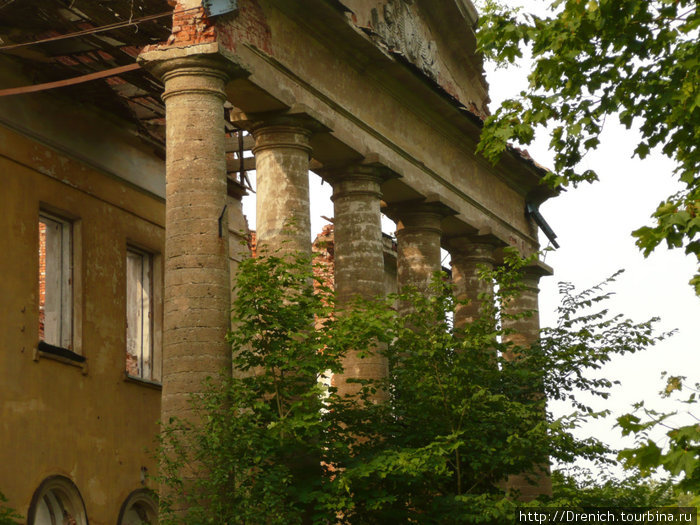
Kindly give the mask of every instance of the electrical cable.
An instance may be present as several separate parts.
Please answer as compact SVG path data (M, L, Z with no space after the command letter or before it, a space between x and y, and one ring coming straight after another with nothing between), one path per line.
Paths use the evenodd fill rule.
M127 21L115 22L117 23L92 28L38 40L33 41L0 46L0 51L5 51L22 47L45 43L55 41L96 33L103 32L139 24L140 23L158 19L173 15L173 11L169 11L162 13L153 15L149 15L139 18ZM180 12L186 12L201 9L198 7L186 9Z

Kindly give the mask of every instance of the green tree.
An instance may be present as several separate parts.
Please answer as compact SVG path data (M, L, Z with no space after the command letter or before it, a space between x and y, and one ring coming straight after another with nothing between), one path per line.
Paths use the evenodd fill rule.
M668 376L665 389L661 393L662 397L683 396L677 399L681 406L686 404L689 408L685 413L692 421L682 426L673 423L673 417L679 412L660 412L646 407L642 401L634 405L634 411L617 418L618 425L625 436L630 435L635 437L635 446L622 450L619 454L619 458L627 468L636 468L644 475L662 470L678 479L677 488L681 494L687 494L688 503L697 506L700 502L700 419L691 412L697 403L700 392L700 384L688 385L684 376ZM659 445L652 435L663 429L666 442Z
M552 476L554 500L559 500L566 505L591 508L610 507L616 508L625 507L656 507L671 506L676 503L673 484L670 480L660 481L650 480L637 473L621 479L615 476L599 472L594 473L584 469L573 469L572 473L561 471L555 471Z
M524 262L510 257L510 269L484 274L484 278L498 280L499 297L491 304L485 300L481 318L460 330L452 325L451 314L456 304L450 286L438 275L430 298L408 291L398 299L412 305L411 312L401 317L390 307L393 302L360 302L344 311L335 311L331 291L314 292L308 259L264 256L244 261L239 269L234 315L237 325L231 334L235 371L232 380L213 382L207 394L194 400L202 423L167 422L163 438L163 480L171 489L163 499L162 523L268 524L499 523L511 518L515 504L503 488L508 475L535 471L551 457L564 462L579 458L603 458L607 448L595 439L578 440L570 433L574 426L594 412L578 400L573 416L554 420L546 411L544 397L575 400L575 388L605 397L611 382L603 378L588 378L582 371L597 368L614 354L639 351L657 341L650 323L635 324L595 308L608 296L602 287L578 294L569 286L562 286L561 323L543 334L542 342L527 348L503 341L505 315L495 305L518 292L517 272ZM341 359L349 349L383 353L389 360L391 373L385 381L357 380L357 395L344 397L314 379L341 370ZM194 483L182 482L183 468L200 471ZM189 509L185 516L169 511L184 502ZM374 403L378 389L386 392L388 402Z
M697 0L555 0L550 3L550 17L541 17L498 5L495 0L486 0L478 31L480 48L487 58L506 64L521 60L525 48L531 51L533 62L528 88L505 102L486 121L478 151L496 163L510 141L524 145L531 143L538 128L549 128L551 135L550 148L554 153L554 170L546 179L550 184L564 186L598 179L594 170L579 170L579 163L586 153L598 146L606 118L615 114L626 128L638 128L641 137L633 153L643 160L655 148L675 162L675 174L685 186L680 192L664 198L653 215L655 224L639 228L633 234L646 257L662 241L672 248L681 248L700 259L700 147L700 16ZM700 296L700 271L691 281Z

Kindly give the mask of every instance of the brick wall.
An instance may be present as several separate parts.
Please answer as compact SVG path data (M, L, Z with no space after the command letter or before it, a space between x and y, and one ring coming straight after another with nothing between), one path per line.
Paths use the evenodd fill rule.
M216 29L213 21L207 18L203 7L191 8L185 8L178 2L173 12L173 19L172 34L168 40L168 44L187 45L214 42L216 41Z
M313 261L313 273L323 284L331 289L334 289L334 228L333 224L326 224L323 228L321 233L317 235L312 247Z

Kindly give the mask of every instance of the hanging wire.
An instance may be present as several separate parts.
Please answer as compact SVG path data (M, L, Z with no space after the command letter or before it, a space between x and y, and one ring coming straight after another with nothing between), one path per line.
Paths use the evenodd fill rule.
M34 45L92 34L108 31L142 23L170 16L174 13L169 11L161 13L128 20L106 25L47 38L26 42L0 46L0 51L5 51L22 47ZM201 9L198 7L184 9L182 13Z

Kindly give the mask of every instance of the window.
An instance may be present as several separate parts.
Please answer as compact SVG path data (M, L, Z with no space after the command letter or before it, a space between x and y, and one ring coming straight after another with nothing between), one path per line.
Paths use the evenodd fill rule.
M72 226L70 222L42 212L39 216L39 274L38 278L39 286L39 339L51 346L73 350L72 309L73 287L72 270Z
M157 505L152 492L147 489L139 489L131 493L121 508L118 520L118 525L155 525L158 521Z
M28 525L88 525L84 503L76 486L71 480L62 476L52 476L43 482L34 494L30 507L28 519Z
M153 356L153 255L130 247L127 249L126 266L126 371L128 376L148 380L154 380Z

